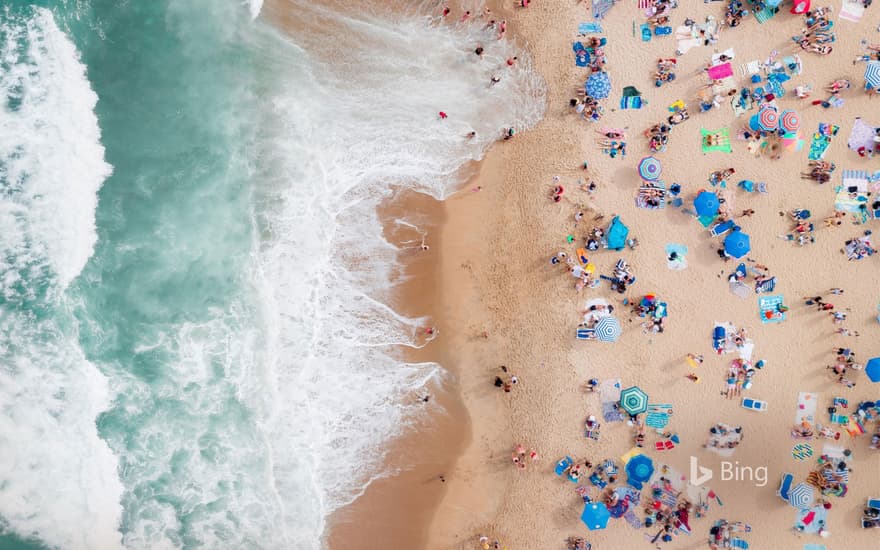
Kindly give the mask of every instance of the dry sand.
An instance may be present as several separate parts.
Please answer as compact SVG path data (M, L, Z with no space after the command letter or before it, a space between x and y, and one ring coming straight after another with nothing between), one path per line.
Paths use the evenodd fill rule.
M647 454L686 473L691 454L717 471L721 457L702 449L710 425L720 421L744 427L745 439L730 461L770 468L767 486L716 479L709 483L725 504L711 507L707 518L690 521L695 534L677 538L667 548L701 548L714 519L744 520L752 526L751 548L800 549L806 543L824 543L829 548L868 549L880 547L877 531L858 528L866 495L880 495L880 453L868 450L868 436L841 439L855 454L849 495L832 499L827 539L791 533L796 511L774 495L782 472L790 471L802 481L815 462L793 460L790 434L799 390L821 393L819 419L835 394L854 402L877 397L877 388L861 373L853 390L834 383L825 367L835 346L853 347L863 361L877 353L878 259L848 262L840 252L843 242L878 224L817 230L817 243L803 248L775 237L790 228L779 212L798 207L811 209L817 222L833 211L834 186L842 169L879 169L878 160L861 159L845 145L855 116L880 125L880 108L860 91L864 65L851 65L862 37L876 41L880 10L870 7L860 25L837 19L838 42L831 57L803 54L804 73L785 85L789 91L802 82L820 89L833 78L851 78L855 89L844 94L844 108L825 110L786 94L779 107L798 109L807 138L821 120L842 126L825 157L839 166L832 184L821 185L798 178L807 165L807 149L776 160L749 155L744 142L734 140L734 154L700 154L700 128L741 127L728 106L701 115L694 104L695 91L704 82L700 70L712 53L735 47L735 66L783 50L801 27L802 19L784 11L762 26L750 17L740 27L723 30L717 46L695 48L679 59L678 80L657 90L650 76L656 58L674 55L675 37L656 38L647 44L632 35L632 24L644 20L633 0L614 6L603 23L609 44L606 50L614 89L600 124L587 124L569 111L568 102L587 74L574 66L571 45L579 22L588 21L588 2L536 0L529 9L507 14L509 26L528 47L549 86L547 117L537 128L496 146L482 165L479 194L465 191L449 200L440 253L443 332L473 425L473 438L448 477L447 492L433 519L427 549L477 548L478 533L500 538L508 549L562 549L567 535L585 535L597 549L649 547L643 533L616 519L603 531L588 532L578 518L583 507L571 484L552 475L555 461L567 454L596 461L619 457L632 447L631 430L623 423L605 424L599 443L583 439L583 422L588 413L601 414L598 395L587 395L579 388L588 377L617 378L645 389L654 402L672 403L676 410L669 427L683 442L673 451ZM715 253L718 243L692 218L671 207L659 212L637 209L633 201L639 182L635 166L649 150L641 132L667 116L667 105L682 98L691 106L691 120L675 128L666 151L659 154L666 184L682 183L686 200L705 184L709 172L731 166L738 170L734 180L766 181L770 194L732 192L735 210L753 208L757 214L739 221L752 238L751 258L769 266L791 310L783 324L760 324L755 294L743 300L729 293L725 276L738 262L723 263ZM571 277L548 263L557 250L575 251L564 239L570 233L581 239L589 224L574 227L575 202L589 203L608 220L618 213L641 244L635 250L595 252L590 259L606 274L620 256L632 265L639 280L627 295L632 299L653 291L670 305L665 333L646 335L606 285L576 294ZM746 327L755 343L754 357L768 362L746 395L768 401L769 413L752 413L719 395L731 355L715 356L710 347L714 320ZM616 344L575 341L574 332L584 300L603 296L616 304L626 330ZM802 296L813 295L840 286L847 293L831 301L850 312L847 326L861 332L860 338L838 336L828 316L803 305ZM594 141L599 126L628 127L629 151L623 160L601 155ZM673 27L688 17L702 22L706 15L723 16L724 4L688 1L673 11ZM522 472L510 465L510 453L517 442L541 451L541 464ZM671 242L688 245L688 269L678 272L666 268L664 245ZM650 103L641 110L615 110L623 86L635 85ZM510 395L498 391L491 382L503 363L522 380ZM575 185L585 159L600 187L593 202ZM705 354L698 385L683 377L691 371L683 359L688 352ZM555 174L562 178L568 200L556 205L548 198ZM489 339L474 337L485 328ZM649 432L647 448L658 438ZM811 442L818 452L823 440Z

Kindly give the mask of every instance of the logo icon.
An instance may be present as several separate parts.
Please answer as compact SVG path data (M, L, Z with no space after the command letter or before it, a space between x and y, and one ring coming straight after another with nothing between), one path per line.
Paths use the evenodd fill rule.
M713 473L711 469L698 465L698 459L694 456L690 456L690 483L697 486L701 485L712 479Z

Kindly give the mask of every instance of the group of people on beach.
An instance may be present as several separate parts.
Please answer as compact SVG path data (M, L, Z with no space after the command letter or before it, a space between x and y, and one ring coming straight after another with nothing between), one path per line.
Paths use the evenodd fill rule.
M829 6L815 9L804 14L805 21L805 25L800 34L792 37L793 42L803 50L809 52L821 55L829 55L833 50L831 44L836 41L836 33L832 30L834 23L829 17L833 9Z

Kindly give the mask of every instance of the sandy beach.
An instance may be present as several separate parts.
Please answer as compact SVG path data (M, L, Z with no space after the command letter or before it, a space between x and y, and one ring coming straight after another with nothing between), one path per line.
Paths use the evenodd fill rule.
M841 252L845 241L876 227L876 222L825 228L822 220L834 212L835 191L843 170L878 170L880 164L846 147L856 117L870 118L877 108L862 90L864 65L851 63L863 38L874 39L880 12L869 8L859 24L833 17L838 38L831 56L800 52L804 71L785 84L787 95L776 99L780 109L796 109L807 144L801 152L786 152L778 159L752 155L736 135L756 109L736 118L729 104L700 114L695 93L707 81L702 71L714 53L735 49L734 70L740 87L752 85L738 76L740 63L797 53L789 45L803 26L804 17L788 14L788 7L762 25L749 16L738 27L721 29L716 45L696 47L677 59L677 80L656 89L651 77L656 59L674 56L675 37L658 37L643 43L632 29L646 20L634 1L614 6L602 22L612 90L599 123L584 122L568 105L589 72L575 66L572 51L578 23L591 20L588 4L538 2L505 14L510 28L530 51L549 88L548 115L539 126L495 147L482 165L478 181L448 201L442 239L443 345L448 346L474 429L470 443L448 476L447 491L431 522L429 548L480 548L479 535L500 540L504 548L564 548L567 536L583 536L597 548L647 547L657 529L636 529L614 518L606 530L588 531L579 518L584 505L573 484L553 474L555 462L567 455L596 464L608 458L617 460L633 447L633 429L624 423L603 423L599 442L584 438L584 418L602 413L600 396L582 390L587 379L616 380L643 388L653 403L672 404L674 412L666 429L681 440L674 449L655 452L655 442L664 440L649 427L643 451L655 461L687 476L690 456L717 473L707 485L716 494L704 518L690 520L693 535L678 535L663 548L703 548L711 526L720 518L748 523L752 531L743 537L755 548L799 548L811 542L833 548L876 548L876 530L859 528L866 497L879 493L880 454L868 448L871 434L808 441L816 455L803 461L793 458L791 434L800 392L818 393L818 420L827 425L826 409L837 395L854 404L877 396L865 373L854 372L855 388L840 385L824 366L834 362L833 348L849 347L864 361L876 354L877 258L849 262ZM643 131L670 115L667 107L680 98L688 104L691 118L671 132L666 150L658 154L665 184L680 183L685 208L704 187L711 172L730 167L737 169L725 196L734 213L753 208L754 216L735 219L751 237L750 265L765 264L778 281L773 295L783 295L789 310L783 323L761 324L756 293L741 298L729 292L728 276L740 261L722 261L716 252L721 243L681 208L639 209L633 203L641 181L635 166L649 151ZM827 443L852 450L850 483L845 498L828 497L827 537L793 532L798 511L775 495L784 472L803 482ZM618 258L626 259L638 280L621 296L605 283L576 293L573 278L549 259L560 250L572 255L586 232L595 225L605 228L616 213L639 243L635 249L594 251L588 256L598 273L609 274ZM715 321L746 328L754 346L753 359L766 362L743 395L768 402L767 413L743 410L739 398L723 398L727 368L735 355L713 353L712 334ZM612 303L624 329L617 343L577 341L574 334L586 300L602 297ZM832 181L823 185L799 177L806 168L810 136L823 121L841 126L823 158L838 165ZM651 293L669 305L663 333L646 332L622 300L636 301ZM731 457L722 457L703 448L711 427L718 422L743 427L743 441ZM799 207L812 210L816 242L803 247L777 237L792 230L786 213ZM693 2L672 11L671 26L723 16L724 4ZM627 129L627 155L621 159L603 155L596 141L601 127ZM722 460L768 470L766 483L718 479ZM730 127L733 153L701 153L700 128L715 130ZM860 337L839 335L829 315L801 299L821 294L849 316L844 325ZM825 109L810 102L827 97L820 89L838 77L852 80L841 107ZM636 86L648 104L640 110L617 109L623 86ZM520 472L509 457L517 443L539 452L540 460ZM666 244L686 245L688 267L680 272L667 269ZM504 364L520 383L508 394L491 385ZM743 178L766 183L767 193L747 193L735 187ZM806 101L793 97L793 88L811 83L815 93ZM593 195L578 190L578 179L590 177L599 185ZM695 370L686 363L687 353L702 354L706 360ZM567 190L559 204L549 199L557 183ZM827 289L843 287L844 295L828 296ZM581 208L586 215L576 226L574 216ZM684 377L691 372L699 376L699 384Z

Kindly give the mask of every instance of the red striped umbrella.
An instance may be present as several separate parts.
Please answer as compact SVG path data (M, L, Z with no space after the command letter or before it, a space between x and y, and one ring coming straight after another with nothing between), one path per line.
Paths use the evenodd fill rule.
M779 116L775 110L766 106L758 113L758 123L761 128L767 131L773 131L777 129L779 122Z
M796 132L799 128L800 124L800 119L796 112L790 110L786 110L782 112L780 119L780 127L784 129L788 133Z

